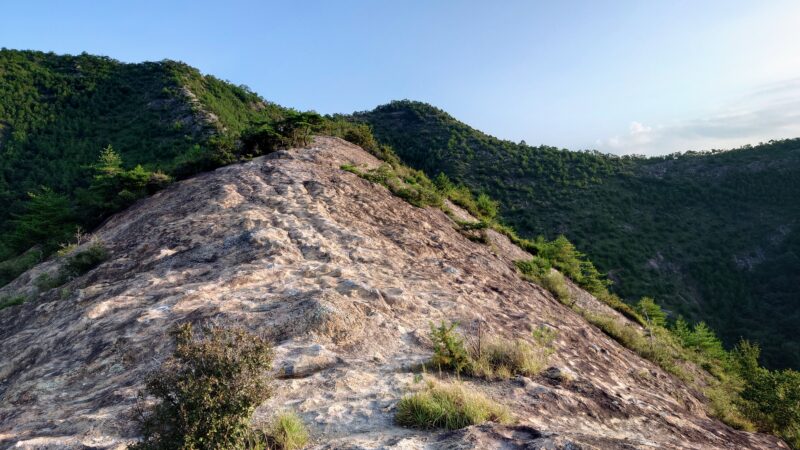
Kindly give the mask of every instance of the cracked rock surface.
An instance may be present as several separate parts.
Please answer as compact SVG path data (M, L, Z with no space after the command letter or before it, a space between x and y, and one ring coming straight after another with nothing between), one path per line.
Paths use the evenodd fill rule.
M283 151L182 181L112 217L95 234L110 250L111 258L90 272L27 303L0 311L0 448L123 448L137 437L130 415L145 375L173 350L167 331L179 322L211 320L239 324L268 334L275 342L275 396L256 410L254 421L267 420L276 410L293 409L308 423L315 448L374 449L451 449L786 448L776 437L736 431L708 416L699 393L612 340L539 287L519 278L512 262L526 255L501 235L489 232L490 245L472 242L455 230L453 221L438 209L413 207L385 189L339 169L343 163L376 167L380 162L363 150L339 139L320 137L308 148ZM510 338L528 338L533 328L544 324L558 331L551 369L538 377L496 382L465 379L464 383L509 407L518 422L511 426L486 424L452 432L428 432L397 427L392 421L397 400L414 385L414 367L430 357L429 323L457 320L467 331L481 321L484 330ZM36 294L35 277L58 270L57 258L37 266L1 290L0 296L18 293ZM580 292L581 306L613 313L588 294Z

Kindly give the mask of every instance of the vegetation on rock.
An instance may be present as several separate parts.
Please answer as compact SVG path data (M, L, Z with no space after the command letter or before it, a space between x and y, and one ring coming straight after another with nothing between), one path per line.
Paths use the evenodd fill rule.
M511 415L507 409L474 390L466 388L459 383L449 383L429 381L423 390L405 396L398 402L395 420L401 426L423 429L442 429L453 430L490 421L505 423L511 423Z
M438 326L432 324L430 337L433 344L433 355L429 363L434 369L454 371L457 375L462 374L491 380L496 379L508 379L516 375L535 376L547 367L548 358L554 351L551 345L556 336L556 331L546 327L540 327L532 332L532 343L522 339L509 340L493 335L484 336L482 332L470 337L469 341L460 333L454 330L458 324L441 322Z
M451 179L498 199L503 218L524 236L542 236L551 240L562 234L588 254L599 270L610 274L615 283L612 291L631 304L643 296L651 296L667 307L673 316L682 315L694 321L706 320L731 348L742 337L760 343L765 361L770 367L800 367L800 313L798 291L800 268L800 201L800 139L779 141L723 152L688 152L657 157L617 156L590 151L569 151L547 146L531 146L497 139L461 123L440 109L419 102L397 101L354 116L354 120L372 125L377 140L392 146L405 163L434 177L442 171Z
M142 440L132 448L139 449L239 449L250 448L257 433L250 427L251 416L256 407L270 396L268 372L271 368L272 352L270 343L264 338L240 328L205 327L198 332L189 324L183 324L175 332L176 346L174 354L162 363L161 367L147 378L147 394L159 400L150 410L140 412Z

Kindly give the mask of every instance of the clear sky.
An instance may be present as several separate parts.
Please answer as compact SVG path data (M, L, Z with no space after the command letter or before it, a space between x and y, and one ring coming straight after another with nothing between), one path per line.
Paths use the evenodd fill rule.
M245 84L266 98L286 106L328 113L370 109L391 100L407 98L432 103L472 126L502 138L577 149L595 148L605 152L652 154L694 149L725 148L772 139L800 136L800 0L540 1L275 1L6 1L0 2L0 47L107 55L126 62L177 59L238 84Z

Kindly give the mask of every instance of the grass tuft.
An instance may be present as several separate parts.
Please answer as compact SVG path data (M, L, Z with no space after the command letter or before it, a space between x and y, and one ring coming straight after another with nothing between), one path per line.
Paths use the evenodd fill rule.
M462 384L455 383L429 382L424 390L403 397L398 404L395 419L398 425L420 429L440 429L453 430L490 421L507 424L511 422L511 415L507 408L493 401L476 391L466 389Z
M295 412L282 412L272 422L266 431L266 440L269 444L269 448L275 450L296 450L301 449L306 446L309 440L309 433L307 428L300 417Z

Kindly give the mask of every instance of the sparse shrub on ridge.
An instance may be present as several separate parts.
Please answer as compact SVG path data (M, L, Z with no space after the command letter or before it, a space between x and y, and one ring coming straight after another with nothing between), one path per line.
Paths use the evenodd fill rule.
M443 320L438 327L431 324L431 338L434 348L434 353L430 363L437 369L452 370L458 374L466 370L471 370L472 361L469 354L466 349L463 337L455 331L456 323L446 324Z
M521 339L510 340L494 337L490 337L484 341L472 346L471 356L473 360L471 374L474 376L489 379L508 379L515 375L534 376L542 372L547 366L549 356L555 351L551 344L555 336L555 331L545 327L535 330L533 334L535 345Z
M271 392L268 377L273 355L270 343L263 337L249 332L242 328L224 328L217 326L207 326L196 332L190 324L183 324L174 333L176 347L173 355L164 361L159 369L147 378L146 393L159 401L148 410L138 412L142 440L132 449L239 449L252 448L254 436L258 435L250 426L251 416L256 407L268 398Z
M0 298L0 310L10 307L22 304L26 301L26 297L22 295L15 295L13 296L4 297Z
M88 272L100 264L108 259L109 255L108 251L100 241L94 241L85 250L68 252L63 256L64 260L62 266L55 276L45 273L41 275L35 280L35 284L40 292L44 292L62 285L67 282Z
M495 336L485 336L479 333L470 337L469 341L460 333L455 330L456 324L442 322L439 326L431 326L431 339L435 348L430 363L434 369L451 371L460 374L488 379L508 379L515 375L532 376L536 375L546 368L549 356L554 352L552 345L556 332L548 328L538 328L532 334L533 344L522 339L510 340Z
M62 269L62 274L69 279L82 275L86 273L108 259L110 253L101 242L95 241L89 245L88 249L78 252L76 252L66 257L66 260Z

